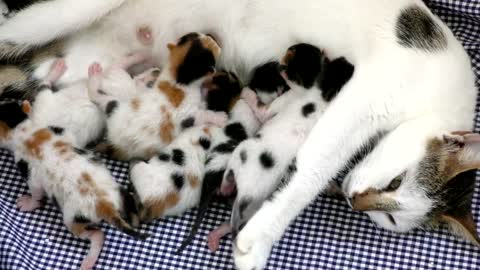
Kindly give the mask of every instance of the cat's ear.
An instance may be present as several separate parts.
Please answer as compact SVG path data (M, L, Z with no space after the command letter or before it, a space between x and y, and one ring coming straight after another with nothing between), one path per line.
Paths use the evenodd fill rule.
M169 43L168 42L167 47L171 52L176 46L176 45L171 43Z
M474 169L457 175L446 184L442 193L443 208L443 212L440 216L441 221L447 224L452 233L461 237L476 245L480 246L480 239L476 230L476 225L474 221L471 209L472 200L475 187L476 172Z
M25 99L22 103L22 110L26 115L30 116L32 112L32 107L30 102L26 100Z
M443 139L449 156L449 161L447 164L448 180L453 179L457 175L463 172L471 170L480 168L480 134L476 134L471 132L463 131L457 131L447 135L445 135Z

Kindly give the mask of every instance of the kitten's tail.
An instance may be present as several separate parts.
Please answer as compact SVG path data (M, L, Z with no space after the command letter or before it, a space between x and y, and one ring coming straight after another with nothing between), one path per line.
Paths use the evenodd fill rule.
M138 239L143 240L150 236L147 234L143 234L137 231L126 221L122 217L118 210L115 209L112 203L105 201L101 200L97 205L97 215L104 220L126 234Z
M55 1L46 1L35 4L19 12L0 26L0 58L10 58L19 56L27 52L33 47L40 46L84 28L90 25L124 3L127 0L85 0L81 1L73 0L59 0Z

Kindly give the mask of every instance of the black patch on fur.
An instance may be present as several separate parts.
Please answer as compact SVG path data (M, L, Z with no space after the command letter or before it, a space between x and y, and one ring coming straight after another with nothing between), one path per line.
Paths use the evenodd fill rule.
M250 82L249 87L256 92L275 93L279 92L283 93L289 90L290 88L280 73L280 65L278 62L272 61L256 67L253 72L252 78Z
M140 200L132 184L130 182L129 184L129 188L128 189L123 187L120 188L120 192L122 197L123 206L122 213L123 218L131 225L133 221L137 219L140 211Z
M189 117L181 121L181 128L184 129L190 128L194 126L195 122L195 118L193 117Z
M107 93L103 90L99 89L97 92L98 94L103 95L107 95Z
M244 165L247 160L247 152L244 150L243 149L240 153L240 158L242 163L243 163Z
M20 159L16 164L17 168L20 173L20 174L24 179L28 180L30 175L29 163L22 159Z
M83 156L89 154L89 152L85 150L80 148L74 147L73 149L75 153L79 154L77 155L81 155Z
M323 72L325 62L327 61L320 49L312 45L304 43L300 43L290 47L288 51L292 53L292 57L286 59L287 62L285 71L289 79L306 88L311 88L320 78Z
M177 189L177 190L181 190L184 184L184 176L182 174L178 173L173 173L171 176L171 178L174 184Z
M219 72L213 76L210 83L206 86L208 91L206 99L207 103L207 109L212 111L223 112L228 112L232 103L240 94L242 89L240 82L235 74L231 72L221 71L223 72Z
M33 4L48 1L46 0L4 0L2 1L6 4L10 11L19 11Z
M177 43L177 46L181 46L186 44L187 42L192 41L199 38L199 34L195 32L191 32L181 37Z
M261 139L262 138L262 134L260 133L258 133L254 135L254 138L257 139Z
M403 10L397 21L396 28L396 34L398 43L407 48L414 48L432 52L445 49L447 46L447 38L440 25L438 25L428 13L420 7L416 5L413 5Z
M92 222L91 220L84 216L80 214L76 214L73 219L73 220L75 223L84 224L88 224Z
M153 88L154 84L155 86L155 81L148 81L150 82L146 83L146 86L149 88Z
M184 166L185 164L185 154L183 150L179 149L173 149L172 152L172 162L180 166Z
M325 101L330 102L340 91L346 83L350 80L353 75L354 71L354 66L343 57L340 57L328 63L324 72L323 78L320 83L320 87L322 91L322 96Z
M211 145L211 141L208 138L202 137L199 140L199 144L201 145L204 150L208 150L209 149Z
M347 162L343 169L338 172L334 180L340 186L346 175L369 154L373 151L378 144L384 137L387 133L382 131L371 137L363 144L359 148L350 158Z
M267 151L264 151L259 157L260 162L264 169L270 169L274 167L275 163L274 159L271 153Z
M53 205L59 209L61 209L61 208L56 197L54 196L53 195L50 199Z
M29 117L28 116L28 115L23 112L22 107L19 103L15 102L6 102L0 104L0 122L4 122L10 129L14 129L15 127Z
M314 103L309 103L305 104L302 108L302 114L304 117L308 117L313 113L315 112L316 108L316 107Z
M118 106L118 101L114 100L113 100L109 102L108 102L106 106L105 112L107 116L108 117L112 116L111 115Z
M228 153L232 153L238 144L238 143L232 140L230 140L226 142L218 145L215 147L214 147L212 151L215 152L223 154Z
M161 161L165 162L169 162L171 158L171 156L169 154L162 152L158 155L158 159Z
M54 134L58 135L62 135L64 132L64 128L56 126L50 126L48 127Z
M232 123L225 126L224 131L227 136L231 139L238 142L241 142L247 139L248 137L247 133L244 127L241 123L237 122L236 123Z
M183 62L178 66L177 72L177 76L176 81L181 84L188 84L214 71L216 62L212 51L203 47L203 46L199 39L195 38L190 39L191 45L185 57ZM184 35L180 40L178 44L183 44Z

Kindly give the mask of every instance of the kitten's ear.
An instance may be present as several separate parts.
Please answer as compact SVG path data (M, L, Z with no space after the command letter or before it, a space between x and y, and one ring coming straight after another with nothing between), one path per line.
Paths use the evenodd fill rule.
M170 51L174 49L176 46L175 44L169 43L168 42L167 47Z
M474 221L471 209L472 200L475 187L476 171L472 170L470 171L464 172L456 176L445 185L443 194L442 195L442 201L445 203L443 207L444 211L439 218L444 222L449 226L450 231L454 234L459 236L480 247L480 239L476 230L476 225Z
M32 112L32 107L30 102L26 100L25 99L22 103L22 110L26 115L30 116Z
M480 134L476 134L471 132L463 131L457 131L452 133L449 135L445 135L443 139L446 146L447 151L451 156L447 166L448 172L449 179L453 178L457 175L463 172L471 170L480 168Z
M480 239L476 230L475 222L471 213L466 216L451 216L446 214L442 215L442 220L448 225L450 230L453 234L463 238L477 246L480 246Z

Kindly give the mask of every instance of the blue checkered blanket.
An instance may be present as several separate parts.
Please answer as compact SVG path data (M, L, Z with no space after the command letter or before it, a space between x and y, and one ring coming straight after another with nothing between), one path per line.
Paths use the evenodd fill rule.
M446 230L426 231L413 231L407 234L397 234L377 228L365 215L353 212L345 203L328 197L319 196L317 200L299 216L273 250L267 268L272 269L428 269L480 269L480 249L450 235ZM16 210L15 201L18 196L27 193L27 186L16 169L11 154L5 150L0 150L0 269L77 269L88 250L88 243L73 236L62 223L61 213L50 204L32 213L22 213ZM209 252L206 243L207 233L229 218L229 209L221 205L215 205L208 211L205 221L192 245L182 255L174 255L176 250L192 224L196 209L180 217L163 219L147 226L143 225L142 230L152 235L145 241L137 241L104 224L106 240L95 269L234 269L230 241L230 237L223 240L221 248L214 254ZM468 51L480 86L480 0L431 0L426 2L450 27ZM105 160L117 180L123 184L128 177L128 168L125 163ZM477 188L473 203L473 212L480 228L480 181L477 181ZM476 122L476 131L480 131L480 112Z

